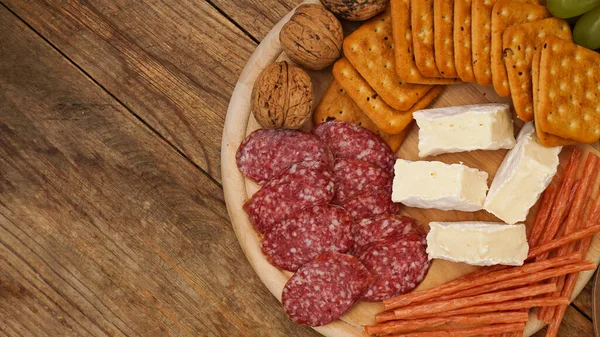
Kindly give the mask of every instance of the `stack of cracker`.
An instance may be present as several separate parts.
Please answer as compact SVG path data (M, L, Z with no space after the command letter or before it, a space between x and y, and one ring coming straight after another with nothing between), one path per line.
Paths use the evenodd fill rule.
M333 68L334 79L314 113L314 122L318 124L332 119L352 122L360 125L380 135L394 151L398 149L407 133L412 121L412 113L417 110L426 108L442 91L444 87L427 84L413 84L406 81L397 74L394 53L395 48L392 36L391 12L388 10L366 22L344 40L344 51L345 57L336 62Z
M315 123L333 119L351 121L362 125L381 135L395 151L400 145L412 120L412 112L425 107L441 92L441 85L469 82L492 86L500 96L511 96L517 116L524 121L535 120L537 135L545 146L559 146L580 143L592 143L600 138L600 108L595 107L594 101L600 93L600 69L599 54L574 45L569 25L563 19L551 18L546 8L536 0L390 0L390 5L385 12L368 21L344 40L344 57L334 65L333 72L335 79L315 113ZM556 50L547 50L547 44L551 44ZM564 82L570 77L574 79L572 84Z

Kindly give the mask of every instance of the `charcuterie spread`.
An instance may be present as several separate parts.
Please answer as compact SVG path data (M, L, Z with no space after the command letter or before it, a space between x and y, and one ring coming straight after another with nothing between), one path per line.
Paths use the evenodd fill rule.
M537 307L536 317L549 325L546 336L556 336L580 272L596 269L596 264L585 259L593 235L600 232L600 159L594 152L584 153L577 144L597 142L600 137L600 54L573 43L569 24L537 1L497 0L394 0L386 1L320 1L325 5L300 5L279 36L284 52L299 67L285 61L269 65L258 78L251 97L254 117L261 127L250 134L238 145L235 159L240 172L259 187L242 205L268 263L293 273L280 293L284 311L294 323L315 327L326 325L342 317L357 302L382 302L384 311L375 314L375 323L364 325L365 334L381 336L521 336L525 330L529 310ZM505 103L456 105L426 109L446 87L466 82L492 87L499 96L511 97L515 107ZM453 280L419 288L437 259L483 267ZM491 152L504 158L492 173L451 158L447 154ZM314 94L309 73L302 68L332 73L334 79L322 98ZM418 130L418 157L406 158L397 154L413 123ZM424 222L405 215L408 209L450 211L455 220L430 217ZM335 16L349 20L368 20L344 38L342 25ZM469 216L485 212L488 222ZM314 113L308 108L316 97ZM582 38L592 46L594 39Z

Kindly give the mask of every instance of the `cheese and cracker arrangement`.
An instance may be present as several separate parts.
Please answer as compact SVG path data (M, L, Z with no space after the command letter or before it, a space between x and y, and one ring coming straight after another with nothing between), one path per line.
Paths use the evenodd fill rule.
M251 108L259 128L248 134L235 153L237 168L256 189L242 206L266 260L290 277L280 293L284 311L294 323L316 327L331 324L362 302L379 302L383 311L371 314L372 323L362 323L365 335L407 337L467 336L522 336L533 316L549 325L546 336L556 336L580 272L594 270L597 265L586 257L593 235L600 232L600 159L594 150L581 150L600 139L600 54L573 43L570 25L536 0L419 0L321 1L324 7L317 4L301 5L279 35L284 53L283 61L268 65L253 86ZM499 95L512 98L512 105L505 102L429 107L448 86L455 87L467 82L490 87ZM428 277L438 264L474 267L446 282L429 281ZM472 157L498 156L497 168L478 164ZM302 68L330 74L331 83L315 83L314 73ZM366 22L347 28L337 18ZM403 147L414 146L415 157L403 157ZM415 142L403 144L409 134L418 134ZM328 85L321 96L314 91Z

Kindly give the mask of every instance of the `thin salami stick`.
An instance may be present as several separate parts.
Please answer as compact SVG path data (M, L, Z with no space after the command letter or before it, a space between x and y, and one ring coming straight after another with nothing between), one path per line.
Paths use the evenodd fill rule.
M554 314L550 321L547 333L547 336L557 336L559 327L566 311L567 305L560 305L555 307ZM567 299L571 297L578 278L578 273L568 275L562 293ZM600 219L600 198L597 196L592 205L592 210L589 214L587 221L588 224L593 223L597 223ZM587 237L580 243L579 252L584 255L587 254L592 237Z
M562 220L568 208L570 193L574 184L578 169L581 154L581 150L579 148L575 147L569 159L558 194L554 203L552 211L549 218L548 223L545 229L540 242L542 244L550 241L554 238L559 229ZM547 259L548 254L545 253L537 257L537 261Z
M545 191L542 196L539 209L529 238L529 246L534 247L538 245L542 234L545 228L552 209L553 204L558 190L556 187L550 186Z
M531 259L535 257L539 256L544 253L564 245L581 239L588 238L597 233L600 232L600 223L583 229L578 230L568 235L566 235L534 248L529 251L528 255L528 259Z
M472 279L467 282L459 280L450 282L427 290L409 293L387 300L383 301L385 310L394 309L410 305L411 304L437 298L441 296L455 293L464 290L482 286L488 284L520 277L543 270L573 263L581 260L581 254L575 253L567 256L555 258L537 262L527 263L522 266L503 269L488 273Z
M588 270L593 270L597 267L592 261L582 261L560 267L544 270L504 281L492 283L485 285L460 291L456 293L440 297L435 299L437 301L442 301L471 296L522 286L530 284L534 284L540 281L566 275L572 273ZM560 293L556 294L554 296L560 296Z
M556 284L543 284L530 286L509 290L491 293L445 301L430 302L416 305L411 307L407 307L395 309L394 312L396 318L412 318L420 315L438 313L462 308L470 306L492 303L497 303L525 297L533 296L550 293L556 291Z
M413 317L413 318L438 317L454 316L459 315L479 313L502 311L508 311L524 309L529 309L535 307L555 306L564 304L569 305L569 299L565 297L545 297L543 298L537 298L521 300L508 301L500 303L487 304L462 308L450 311ZM389 311L376 314L376 322L379 323L395 320L396 318L393 311Z
M467 325L512 323L521 322L527 322L529 315L525 312L514 311L504 312L486 313L461 315L444 317L437 317L406 320L401 320L365 327L365 333L372 335L381 335L412 331L424 328L431 328L447 324Z
M415 332L403 334L394 334L386 337L467 337L485 335L501 334L505 332L514 332L523 330L525 326L525 323L512 323L510 324L499 324L475 327L456 329L436 330L419 332Z
M573 232L576 228L582 216L584 207L589 199L590 189L594 184L600 168L598 165L598 157L591 153L589 153L587 157L579 188L578 188L572 205L569 211L567 219L564 225L563 235L567 235ZM550 322L550 321L554 315L554 309L551 307L541 309L538 316L545 322ZM561 256L573 251L575 247L575 241L558 248L557 256ZM557 284L557 291L554 295L560 295L564 287L566 277L562 276L552 280Z
M594 224L598 224L600 220L600 195L597 195L595 199L591 204L591 210L589 218L586 224L586 229L592 228ZM580 243L578 249L579 253L582 254L582 257L587 255L588 250L591 243L592 236L588 236L583 239ZM600 189L598 192L600 193Z

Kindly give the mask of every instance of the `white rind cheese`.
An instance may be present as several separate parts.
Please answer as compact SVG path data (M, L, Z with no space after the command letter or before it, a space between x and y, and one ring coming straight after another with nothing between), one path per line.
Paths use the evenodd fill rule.
M530 209L537 201L540 195L547 187L556 173L559 162L559 154L562 147L546 147L540 144L537 137L532 122L525 124L518 136L517 145L511 150L507 154L498 170L492 183L483 208L493 214L506 223L513 224L525 220Z
M511 149L515 144L512 117L508 104L494 104L471 105L421 110L414 112L413 116L419 127L419 138L418 147L420 158L436 154L481 150Z
M393 185L392 200L408 206L422 208L433 208L444 210L476 211L481 209L486 196L488 173L459 164L447 164L435 161L411 161L398 159L394 165L395 174Z
M427 252L430 259L437 258L457 262L462 262L473 265L484 266L500 264L518 266L522 265L527 257L529 249L526 234L526 230L524 224L511 225L489 222L468 221L466 222L430 222L430 231L427 236Z

